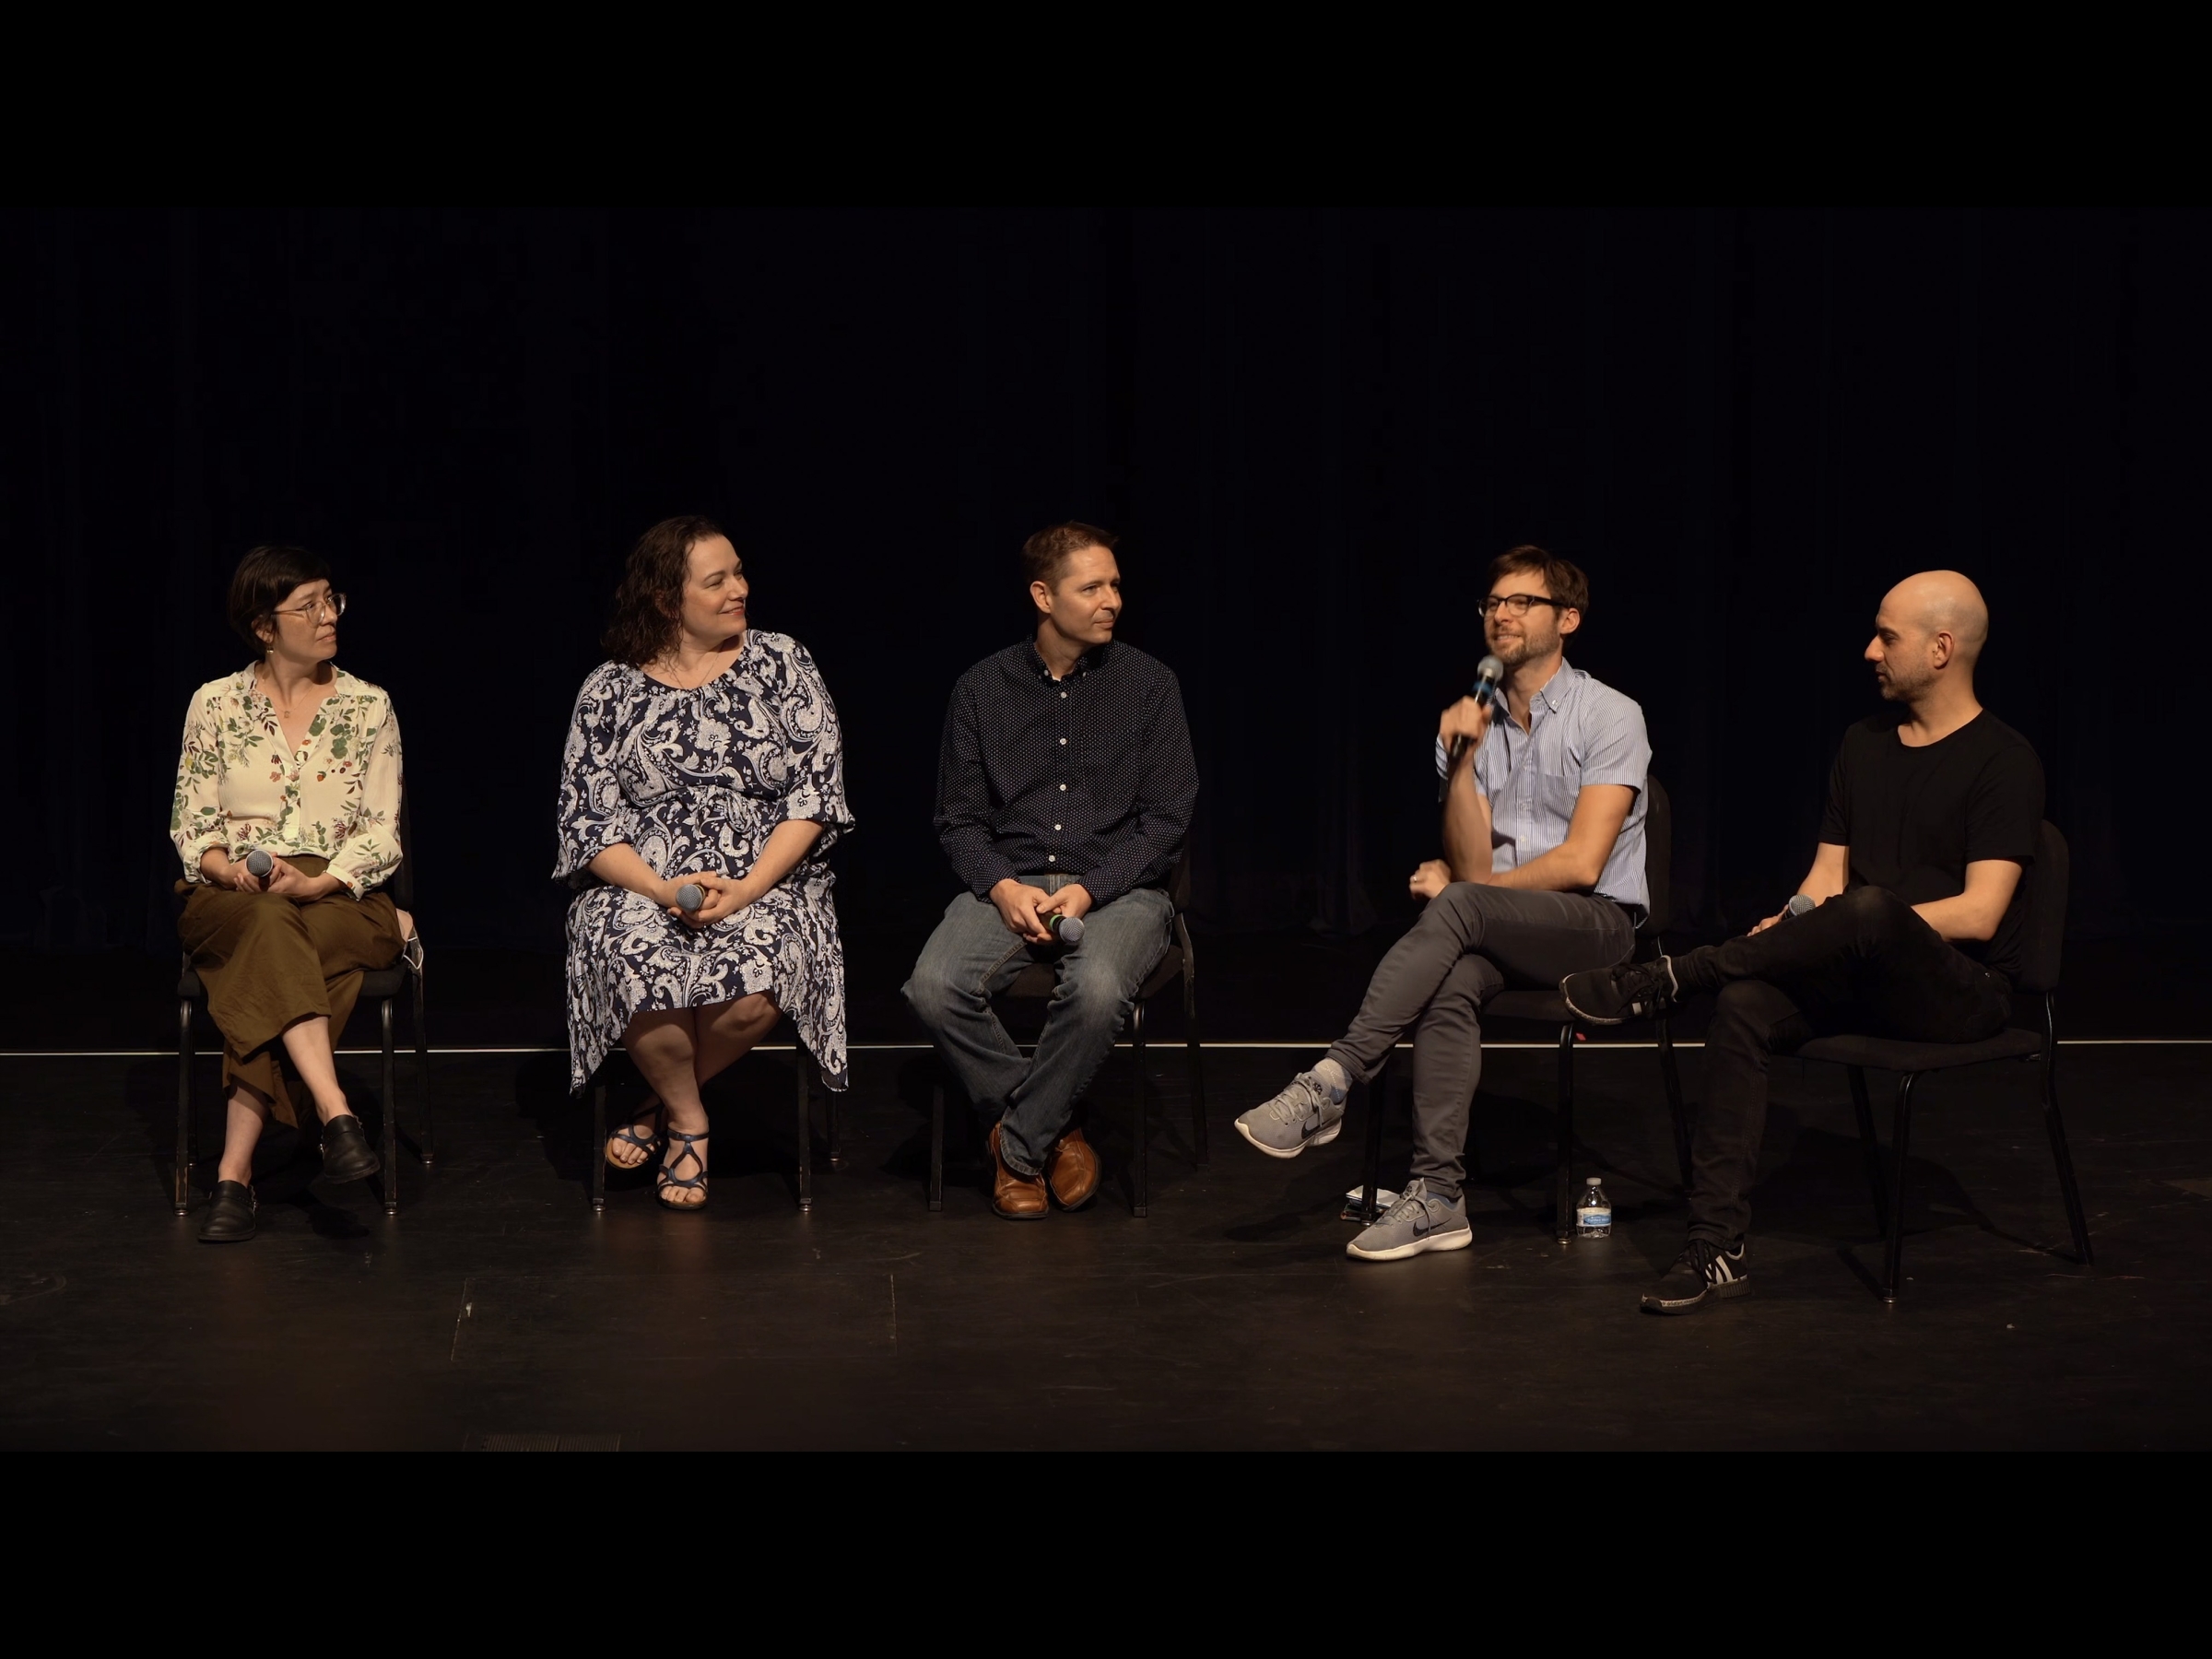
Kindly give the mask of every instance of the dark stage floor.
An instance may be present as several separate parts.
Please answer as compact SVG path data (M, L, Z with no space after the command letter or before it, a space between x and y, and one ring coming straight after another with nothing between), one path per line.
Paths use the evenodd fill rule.
M1476 1247L1388 1266L1347 1261L1338 1197L1356 1174L1358 1133L1292 1163L1261 1159L1229 1131L1230 1114L1274 1088L1300 1053L1211 1050L1215 1162L1193 1169L1179 1055L1154 1050L1162 1088L1150 1218L1133 1219L1114 1185L1091 1212L1019 1227L993 1218L965 1171L938 1216L925 1211L916 1055L863 1052L847 1107L848 1169L818 1172L814 1214L796 1214L790 1170L788 1055L748 1059L717 1100L716 1185L706 1215L667 1216L625 1182L595 1221L584 1203L582 1127L557 1054L441 1057L439 1167L404 1171L405 1211L389 1221L363 1186L326 1192L297 1163L263 1176L265 1234L244 1247L200 1247L167 1199L173 1065L159 1059L0 1060L0 1446L29 1448L463 1448L524 1433L618 1438L622 1448L1214 1448L2201 1447L2212 1441L2212 1158L2201 1047L2078 1047L2065 1053L2070 1125L2100 1261L2092 1273L2048 1252L2066 1231L2026 1066L1929 1080L1915 1130L1905 1296L1886 1309L1865 1282L1878 1257L1841 1076L1779 1063L1749 1298L1677 1321L1638 1316L1634 1294L1677 1248L1682 1219L1651 1052L1619 1047L1584 1053L1580 1127L1622 1216L1615 1238L1559 1250L1548 1234L1550 1056L1524 1050L1494 1054L1477 1112L1485 1178L1472 1189ZM1125 1050L1100 1083L1110 1178L1124 1162ZM346 1062L356 1100L374 1111L372 1063ZM1694 1100L1703 1056L1685 1064Z

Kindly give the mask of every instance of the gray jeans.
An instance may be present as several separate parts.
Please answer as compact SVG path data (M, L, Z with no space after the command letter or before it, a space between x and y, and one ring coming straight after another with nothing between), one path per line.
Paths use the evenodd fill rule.
M1075 1102L1110 1051L1144 981L1166 950L1172 911L1169 897L1159 889L1138 888L1086 915L1084 939L1073 948L1030 944L1008 931L994 904L966 892L953 898L901 992L987 1124L1001 1124L1000 1153L1010 1169L1033 1177L1071 1121ZM991 997L1035 962L1054 965L1058 981L1033 1057L1025 1059L992 1009ZM1081 879L1077 876L1022 876L1021 880L1051 891Z
M1491 996L1509 986L1554 989L1567 973L1611 966L1626 959L1633 948L1633 929L1626 912L1611 900L1581 894L1523 890L1454 882L1430 901L1420 918L1378 966L1358 1015L1345 1035L1328 1052L1353 1077L1371 1082L1406 1030L1414 1030L1414 1149L1410 1171L1441 1195L1455 1198L1460 1193L1470 1108L1481 1075L1480 1010Z

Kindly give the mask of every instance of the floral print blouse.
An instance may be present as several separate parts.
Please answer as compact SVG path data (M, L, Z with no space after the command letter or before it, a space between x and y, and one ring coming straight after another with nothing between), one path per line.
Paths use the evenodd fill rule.
M390 877L402 860L397 826L403 771L399 729L387 692L340 669L300 747L294 751L284 735L275 703L258 688L253 665L236 674L206 684L195 692L187 712L170 828L189 880L202 882L200 861L206 851L221 847L236 859L256 846L279 856L312 855L328 859L327 872L359 898Z

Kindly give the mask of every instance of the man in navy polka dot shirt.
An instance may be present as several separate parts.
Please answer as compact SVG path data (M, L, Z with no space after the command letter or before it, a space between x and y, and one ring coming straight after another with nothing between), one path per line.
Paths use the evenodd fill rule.
M1009 1219L1043 1219L1053 1205L1079 1209L1096 1195L1100 1161L1072 1121L1073 1103L1110 1050L1145 978L1165 951L1173 910L1165 888L1180 855L1199 786L1176 676L1159 661L1112 637L1124 607L1115 535L1091 525L1070 522L1041 531L1025 542L1021 565L1037 614L1034 636L979 662L955 684L943 733L935 820L944 850L966 889L952 900L919 959L903 993L991 1128L994 1211ZM1025 1059L993 1011L990 998L1034 962L1052 963L1060 980L1032 1059Z

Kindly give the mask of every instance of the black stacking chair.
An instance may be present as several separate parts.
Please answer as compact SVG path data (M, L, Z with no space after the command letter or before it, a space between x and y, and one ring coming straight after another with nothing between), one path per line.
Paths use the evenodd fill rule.
M2027 874L2023 972L2015 995L2032 999L2037 1009L2033 1028L2011 1027L1979 1043L1929 1043L1851 1034L1815 1038L1797 1050L1798 1058L1844 1065L1848 1073L1877 1223L1886 1237L1886 1260L1881 1293L1885 1301L1895 1302L1900 1283L1906 1166L1914 1085L1926 1073L2005 1060L2038 1060L2046 1127L2078 1260L2084 1266L2094 1265L2085 1214L2065 1138L2056 1088L2054 1009L2069 884L2069 851L2062 834L2047 820L2041 825L2035 865ZM1868 1069L1898 1073L1892 1135L1892 1176L1885 1182L1865 1079Z
M585 1088L592 1101L592 1140L587 1153L591 1173L588 1187L593 1211L603 1214L606 1206L606 1180L608 1171L604 1149L609 1131L608 1099L615 1073L626 1074L641 1088L642 1082L625 1050L618 1046L611 1051ZM819 1082L819 1068L793 1029L790 1032L794 1060L797 1126L797 1205L802 1213L810 1212L812 1204L811 1105ZM830 1168L840 1171L844 1167L835 1092L822 1087Z
M1197 1164L1208 1163L1203 1065L1194 998L1194 954L1185 918L1189 894L1189 853L1187 843L1171 878L1170 894L1173 908L1171 938L1161 959L1147 976L1135 1002L1129 1020L1135 1072L1132 1105L1133 1153L1133 1214L1141 1218L1148 1214L1148 1110L1144 1030L1147 1003L1180 978L1186 1028L1186 1056L1193 1096L1193 1137ZM948 1083L941 1066L933 1083L928 1204L931 1211L942 1210L946 1098ZM1015 1000L1048 1000L1056 988L1057 977L1050 963L1037 963L1024 970L1001 995Z
M417 1154L426 1169L435 1162L422 963L404 956L388 968L365 972L357 1005L374 1002L381 1011L382 1128L381 1149L382 1202L387 1214L398 1213L397 1152L399 1140L394 1057L394 1005L404 994L410 994L422 1107ZM178 1134L174 1186L174 1210L182 1217L189 1208L189 1173L197 1157L196 1115L192 1105L191 1077L194 1059L193 1012L206 998L205 989L184 952L178 987ZM415 912L412 880L417 853L404 793L399 816L403 861L386 888L400 909ZM334 1051L342 1041L344 1032L332 1031Z
M1572 1234L1574 1206L1572 1181L1575 1019L1556 989L1506 989L1492 998L1483 1008L1485 1031L1497 1019L1524 1021L1556 1028L1558 1034L1558 1163L1555 1194L1555 1235L1563 1245ZM1662 935L1671 924L1671 808L1660 780L1647 775L1645 838L1649 914L1637 931L1635 960L1650 960L1660 951ZM1690 1176L1689 1133L1667 1019L1662 1015L1653 1020L1661 1074L1671 1117L1682 1183L1687 1190ZM1374 1217L1381 1157L1382 1122L1388 1094L1389 1062L1371 1088L1362 1215ZM1475 1149L1475 1124L1471 1118L1468 1151Z

